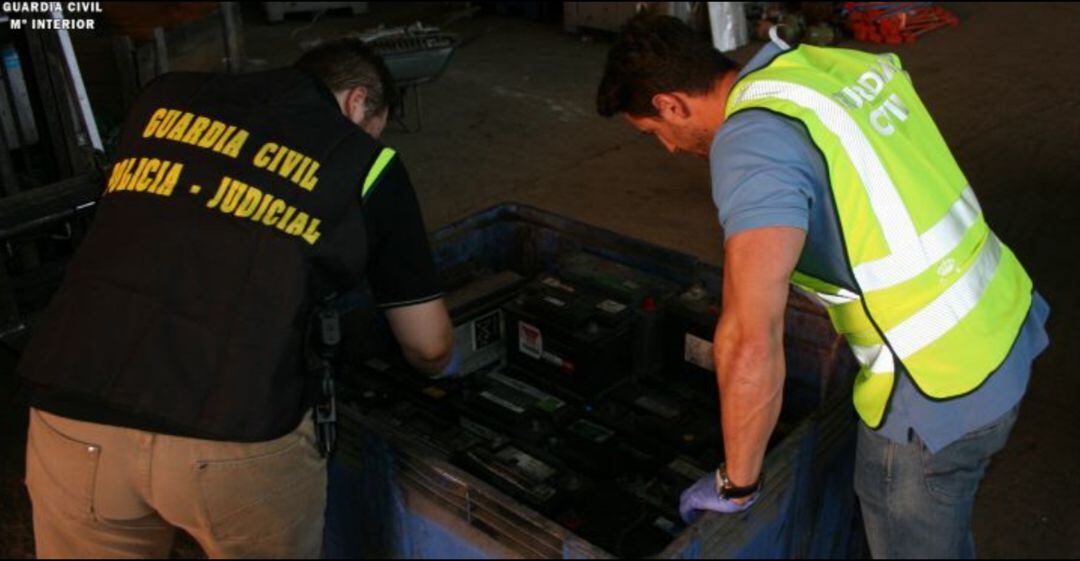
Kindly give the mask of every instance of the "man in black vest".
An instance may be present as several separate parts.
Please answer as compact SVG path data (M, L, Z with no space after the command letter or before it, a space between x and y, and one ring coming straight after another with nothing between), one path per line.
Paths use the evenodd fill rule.
M96 219L18 368L32 390L27 471L38 557L167 557L177 527L190 533L211 557L318 557L320 550L326 487L325 462L316 447L312 407L320 400L308 364L317 311L332 296L366 281L410 364L433 375L448 366L453 332L441 295L417 200L399 157L378 142L396 91L384 63L359 41L340 41L309 50L292 68L235 76L189 73L166 74L151 84L131 109Z

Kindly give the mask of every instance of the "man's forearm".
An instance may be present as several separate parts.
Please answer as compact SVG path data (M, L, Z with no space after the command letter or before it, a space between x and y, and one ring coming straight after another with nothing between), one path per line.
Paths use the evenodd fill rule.
M422 303L386 309L386 317L407 361L416 369L426 374L433 375L440 374L450 361L454 339L453 327L442 297Z
M721 419L723 432L727 473L733 484L741 486L753 485L759 478L768 441L779 417L782 401L784 374L783 349L779 340L765 345L749 345L736 342L722 343L717 354L717 376L721 399Z

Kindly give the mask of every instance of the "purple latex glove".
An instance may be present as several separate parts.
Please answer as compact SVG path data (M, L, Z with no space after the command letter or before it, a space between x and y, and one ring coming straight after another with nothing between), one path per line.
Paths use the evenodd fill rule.
M728 514L743 512L755 503L760 493L756 493L741 505L730 500L721 498L717 492L716 477L714 473L710 473L685 490L682 494L680 500L680 515L687 524L692 523L701 515L701 511L708 510Z

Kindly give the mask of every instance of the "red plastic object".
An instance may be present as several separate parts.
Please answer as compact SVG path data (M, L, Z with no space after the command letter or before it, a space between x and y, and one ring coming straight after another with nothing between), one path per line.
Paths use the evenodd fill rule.
M926 2L847 2L844 6L846 24L856 40L877 43L897 44L907 42L915 42L920 35L946 27L954 27L959 25L959 18L949 10Z

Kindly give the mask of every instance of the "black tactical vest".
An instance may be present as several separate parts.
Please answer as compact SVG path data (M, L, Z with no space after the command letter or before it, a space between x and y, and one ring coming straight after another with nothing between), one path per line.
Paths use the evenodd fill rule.
M94 221L18 368L35 387L67 392L174 427L181 433L220 440L257 441L280 437L295 428L308 408L304 339L311 310L327 292L354 287L363 277L367 251L359 190L381 146L342 115L335 99L319 81L291 68L238 76L185 73L168 74L156 80L136 102L125 125L114 166Z

